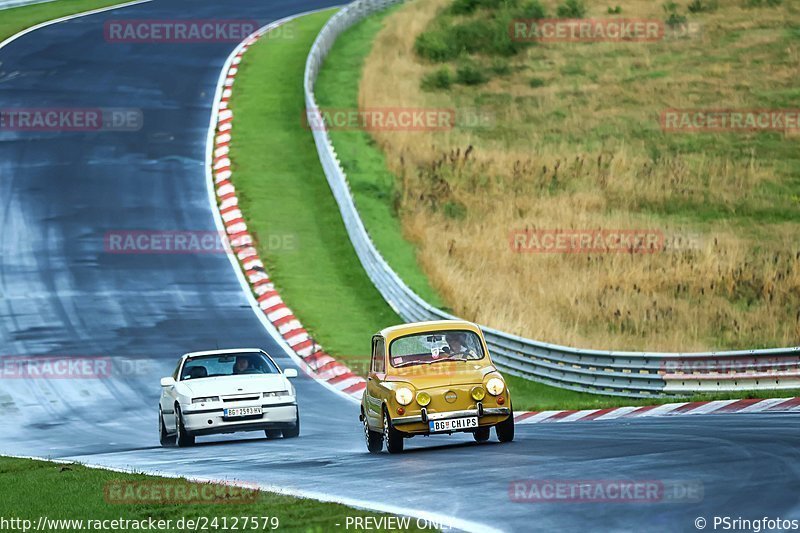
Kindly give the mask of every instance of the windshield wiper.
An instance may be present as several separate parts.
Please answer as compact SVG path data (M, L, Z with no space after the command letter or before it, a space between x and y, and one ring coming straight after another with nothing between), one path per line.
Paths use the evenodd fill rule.
M433 360L431 363L436 363L444 361L460 361L464 362L468 360L466 358L454 357L448 357L446 358Z
M409 361L407 362L401 363L396 365L392 365L396 368L400 368L414 364L430 364L430 362L422 361Z

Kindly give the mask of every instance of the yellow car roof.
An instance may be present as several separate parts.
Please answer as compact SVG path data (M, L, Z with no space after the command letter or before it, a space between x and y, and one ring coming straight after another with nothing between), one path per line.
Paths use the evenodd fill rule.
M440 320L436 321L430 321L411 323L398 325L385 328L378 333L390 342L398 337L429 332L448 330L467 330L482 335L480 328L475 324L467 321L459 320Z

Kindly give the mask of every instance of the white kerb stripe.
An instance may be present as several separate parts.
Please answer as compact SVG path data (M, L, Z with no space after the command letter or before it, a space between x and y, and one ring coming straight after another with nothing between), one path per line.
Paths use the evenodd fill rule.
M778 398L774 399L768 399L749 406L739 411L740 413L751 412L758 412L766 410L792 399L793 398Z
M306 357L318 350L318 346L316 346L312 344L312 345L306 347L301 349L294 349L296 353L302 357Z
M226 199L221 202L220 206L220 210L222 210L226 209L230 207L238 206L238 197L234 196Z
M561 412L562 411L544 411L518 422L520 424L530 424L539 422L551 417Z
M653 409L646 411L641 414L637 415L642 417L663 415L673 411L687 404L689 402L685 402L681 403L674 403L661 405Z
M287 307L283 307L276 310L267 314L268 319L272 322L293 314L291 310Z
M275 289L274 284L270 282L271 283L265 283L252 288L256 295L260 296L266 293Z
M283 302L279 295L276 295L259 302L259 306L263 309L268 309ZM292 328L295 329L297 328ZM283 333L285 332L280 332Z
M629 413L634 411L640 407L629 407L621 407L609 412L594 419L595 420L611 420L622 417Z
M264 280L268 280L269 278L267 274L263 272L256 272L254 273L249 275L248 278L251 284L253 284L259 281Z
M344 380L337 383L331 384L340 390L343 390L351 386L364 381L362 378L355 377L349 378Z
M707 414L722 408L738 401L740 401L736 399L731 400L725 400L713 401L706 404L698 407L688 412L688 414Z
M569 422L578 420L593 413L598 411L600 409L595 409L591 410L584 410L578 411L558 420L558 422Z

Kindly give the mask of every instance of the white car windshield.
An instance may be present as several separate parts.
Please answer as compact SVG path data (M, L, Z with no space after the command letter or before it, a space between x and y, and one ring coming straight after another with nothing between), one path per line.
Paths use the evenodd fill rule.
M189 358L185 363L181 372L180 380L192 380L213 377L255 374L279 374L279 369L271 360L263 354L256 352L221 354Z
M482 344L478 335L472 331L452 330L445 330L398 338L390 344L389 354L391 363L395 368L423 364L432 364L443 361L455 361L478 360L483 359L484 355Z

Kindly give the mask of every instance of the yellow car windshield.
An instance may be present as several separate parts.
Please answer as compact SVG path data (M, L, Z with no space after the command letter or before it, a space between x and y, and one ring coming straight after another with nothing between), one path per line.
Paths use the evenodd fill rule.
M462 361L483 359L484 353L479 336L472 331L452 330L446 330L406 336L398 338L391 342L389 349L391 365L396 368L424 364L431 364L444 361Z

